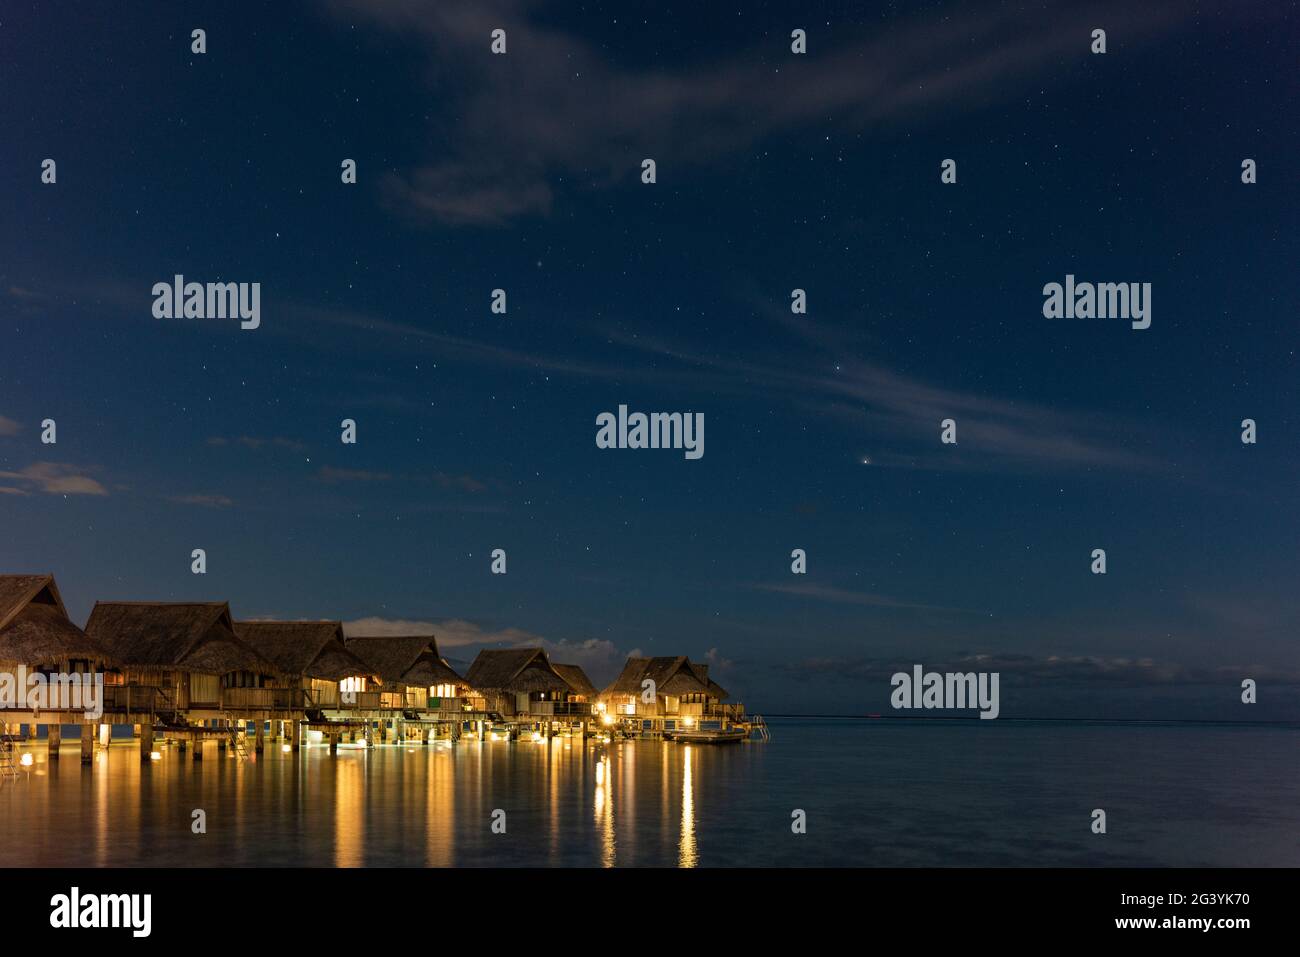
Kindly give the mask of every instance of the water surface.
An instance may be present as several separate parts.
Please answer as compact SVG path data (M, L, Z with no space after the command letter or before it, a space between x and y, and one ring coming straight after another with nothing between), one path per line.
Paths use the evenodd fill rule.
M973 722L773 720L771 743L696 747L645 741L610 744L504 742L341 748L337 757L315 746L294 757L273 747L249 761L220 757L211 743L198 764L171 748L143 767L133 745L115 744L83 770L73 741L58 762L47 762L43 741L30 749L35 763L18 780L0 784L0 866L21 866L826 866L990 865L995 866L1300 866L1300 729L1188 725L1101 725L999 721ZM1106 810L1108 833L1091 834L1092 809ZM791 833L792 811L806 811L807 834ZM191 833L193 810L206 811L207 834ZM493 811L505 811L506 834L492 833Z

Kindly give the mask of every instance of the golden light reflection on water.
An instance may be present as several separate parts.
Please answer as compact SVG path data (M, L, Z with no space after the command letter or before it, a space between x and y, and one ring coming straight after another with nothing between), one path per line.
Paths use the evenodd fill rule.
M699 830L706 825L701 802L714 772L708 749L648 741L605 743L563 739L544 743L445 743L422 747L340 748L335 756L319 745L286 755L275 746L242 761L208 741L202 762L166 742L159 761L140 761L138 744L119 741L96 756L93 768L82 768L71 746L61 762L47 762L44 748L29 748L34 758L22 784L0 790L0 866L64 863L75 866L125 866L160 863L183 866L288 866L561 866L702 866ZM75 852L61 855L17 835L76 834ZM487 821L496 807L510 811L510 842L489 833ZM207 810L207 836L195 839L190 825L195 808Z
M616 834L615 830L612 775L612 768L608 753L604 753L599 756L595 774L596 785L594 807L595 822L600 834L601 865L605 867L613 867L616 862Z
M426 797L426 864L432 867L443 867L454 866L456 845L454 823L456 803L456 796L451 765L451 754L439 747L435 747L428 756L428 767Z
M358 867L364 864L366 782L365 777L365 755L354 753L345 756L341 753L335 760L335 801L334 814L335 848L334 865L340 867Z
M692 750L690 745L685 745L682 791L681 824L681 834L679 846L679 866L685 868L695 867L697 863L697 853L695 831L695 816L692 769Z

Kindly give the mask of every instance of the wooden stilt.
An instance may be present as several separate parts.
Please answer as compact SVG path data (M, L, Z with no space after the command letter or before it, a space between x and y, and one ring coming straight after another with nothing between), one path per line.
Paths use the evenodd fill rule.
M61 743L61 724L50 724L47 730L47 746L49 759L58 759Z
M153 726L151 721L147 720L140 725L140 753L142 762L146 762L150 761L153 748Z
M81 762L84 765L93 765L95 725L91 724L82 724L80 728Z

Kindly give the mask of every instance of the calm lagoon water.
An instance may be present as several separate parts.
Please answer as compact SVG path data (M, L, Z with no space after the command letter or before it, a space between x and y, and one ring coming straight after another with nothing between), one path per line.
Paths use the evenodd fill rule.
M0 866L914 866L1300 866L1300 729L1292 727L1101 725L1000 721L936 722L777 719L771 743L696 747L645 741L598 745L509 742L342 748L335 758L319 745L293 757L272 746L255 760L220 759L212 743L199 764L172 749L143 768L133 745L114 744L90 772L80 766L75 741L51 765L40 742L20 780L0 783ZM1091 834L1091 810L1107 811L1108 834ZM207 834L191 833L191 812L199 807L207 813ZM807 811L807 835L791 834L791 811ZM495 808L507 812L504 836L489 829Z

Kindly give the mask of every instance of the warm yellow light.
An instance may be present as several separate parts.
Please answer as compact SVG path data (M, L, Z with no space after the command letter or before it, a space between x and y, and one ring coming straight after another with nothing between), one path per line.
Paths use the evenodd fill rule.
M290 753L292 749L290 744L283 744L281 749L283 753Z
M602 723L607 726L614 724L614 717L608 714L602 714Z
M598 712L603 713L607 710L607 704L604 702L599 702L596 707Z
M24 753L20 759L20 764L25 767L29 767L33 765L33 755L29 753Z
M683 725L688 728L694 725L694 718L687 716L682 719Z
M494 741L499 741L500 739L498 734L494 732L494 733L491 734L491 740Z
M156 751L152 751L150 754L150 759L156 761L161 760L162 756L160 752Z
M611 743L611 739L608 735L603 738L603 743L607 744Z
M539 742L543 740L542 735L538 732L532 732L532 740L535 742Z

